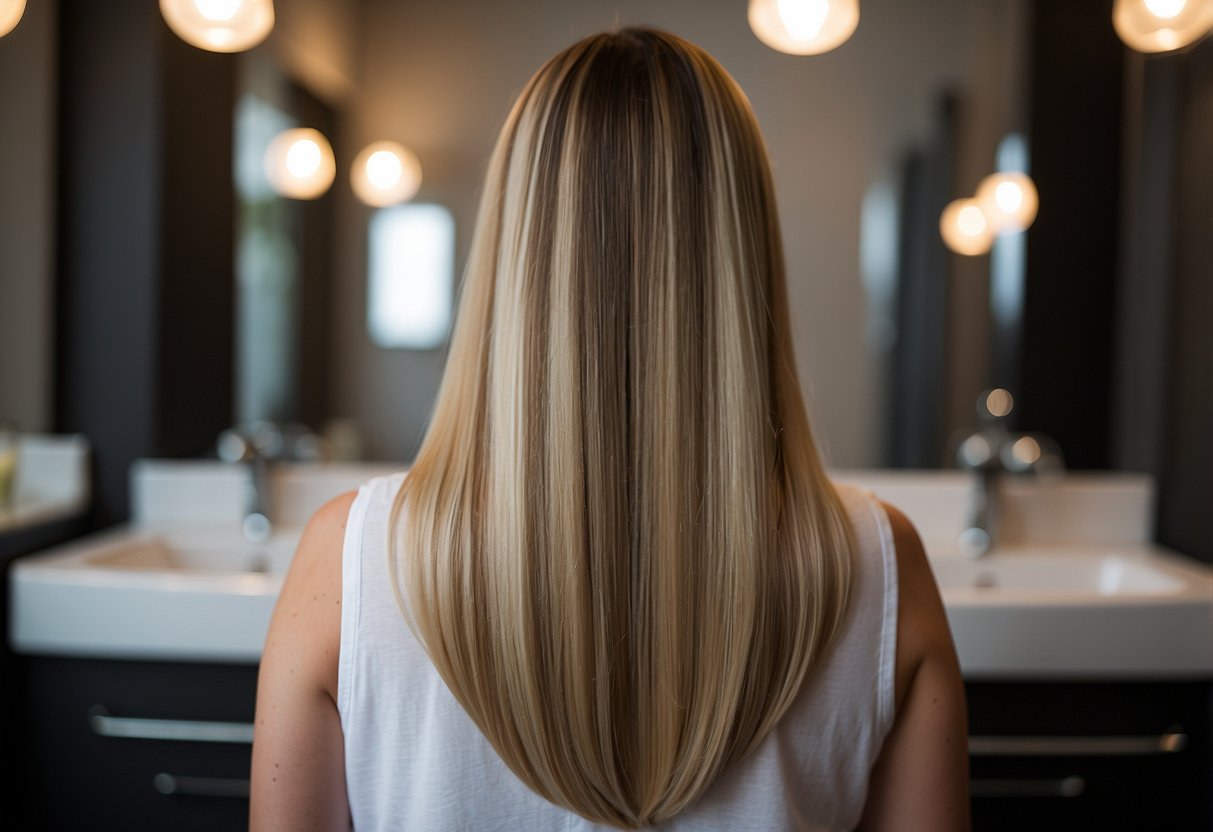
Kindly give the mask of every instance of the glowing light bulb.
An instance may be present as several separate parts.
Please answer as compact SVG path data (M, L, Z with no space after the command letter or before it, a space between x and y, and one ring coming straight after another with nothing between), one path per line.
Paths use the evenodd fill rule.
M1024 230L1032 224L1038 211L1039 197L1035 185L1029 176L1019 172L1007 171L993 174L983 179L978 188L976 198L995 233L1011 233Z
M1023 205L1024 199L1023 189L1015 182L1002 182L996 188L994 194L994 200L1000 210L1006 213L1013 213Z
M286 154L285 163L291 175L301 179L314 175L320 166L322 159L320 147L314 140L304 138L296 141L291 145Z
M988 225L986 218L981 208L975 205L967 205L961 208L957 216L957 224L961 232L967 236L972 237L980 236L986 232Z
M778 0L777 5L779 15L790 35L798 40L810 41L819 35L830 11L830 4L825 0Z
M399 181L403 169L399 156L389 151L381 150L374 153L367 159L366 166L367 177L371 184L381 190L389 189Z
M297 199L314 199L324 194L332 184L335 174L335 161L330 144L320 132L310 128L297 128L284 131L274 138L267 149L265 159L265 167L267 178L278 193L284 196Z
M14 29L22 18L26 7L26 0L0 0L0 37L6 35Z
M769 47L789 54L804 55L819 54L834 49L851 37L859 22L859 0L750 0L748 8L748 20L756 36Z
M953 201L946 206L940 217L940 231L945 243L955 252L966 255L978 255L988 251L992 243L994 234L992 226L977 200L970 198L961 198Z
M209 21L224 22L232 19L241 7L243 0L193 0L199 13Z
M247 50L264 40L273 27L275 18L272 0L160 0L160 9L167 24L180 38L196 47L213 52L235 52Z
M1187 0L1144 0L1145 5L1149 12L1162 19L1168 19L1176 17L1184 8L1187 4Z
M421 164L413 153L397 143L382 141L366 146L356 159L351 170L351 183L357 197L369 206L381 207L407 201L416 195L422 180Z
M1145 53L1163 52L1183 48L1200 39L1213 29L1213 0L1115 0L1112 13L1113 25L1118 35L1130 48Z

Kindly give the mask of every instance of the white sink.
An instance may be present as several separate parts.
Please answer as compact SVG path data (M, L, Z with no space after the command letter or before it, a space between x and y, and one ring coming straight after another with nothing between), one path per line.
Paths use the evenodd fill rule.
M248 472L237 467L205 462L138 462L132 471L135 523L100 533L13 562L10 636L13 648L22 653L195 661L258 662L272 611L307 518L325 501L372 478L402 467L388 464L282 466L273 473L272 517L276 522L273 536L263 544L250 544L239 531L249 489Z
M963 672L967 678L1213 678L1213 570L1148 543L1153 483L1141 475L1072 475L1057 483L1010 482L1003 495L1003 525L999 548L973 561L957 554L956 536L963 524L973 483L957 472L853 472L835 477L863 485L903 509L922 533L952 629ZM142 461L132 471L134 523L16 561L12 571L12 641L18 652L207 661L258 661L274 604L306 519L327 499L401 466L288 466L276 470L271 512L277 523L274 536L263 546L250 545L238 533L249 486L246 470L214 463Z
M930 558L946 609L963 671L968 679L997 678L1213 678L1213 570L1156 546L1140 544L1111 549L1105 546L1014 547L997 550L976 561L953 555Z
M974 598L1012 597L1055 602L1085 597L1105 599L1109 598L1156 597L1181 593L1187 585L1183 579L1148 561L1139 554L1098 551L1090 554L1030 549L991 554L976 560L954 557L932 559L931 566L940 589L956 600L967 590L971 590Z

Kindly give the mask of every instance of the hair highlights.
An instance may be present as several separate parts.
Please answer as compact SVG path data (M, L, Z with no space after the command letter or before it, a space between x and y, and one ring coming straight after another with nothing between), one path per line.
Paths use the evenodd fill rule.
M393 509L390 527L393 574L402 609L448 686L513 772L542 796L597 822L633 828L670 818L695 801L723 770L761 742L791 703L840 624L849 585L852 533L810 435L794 365L781 243L766 150L747 99L721 66L699 47L659 30L630 29L586 38L548 61L526 85L503 128L489 167L448 364L429 432Z

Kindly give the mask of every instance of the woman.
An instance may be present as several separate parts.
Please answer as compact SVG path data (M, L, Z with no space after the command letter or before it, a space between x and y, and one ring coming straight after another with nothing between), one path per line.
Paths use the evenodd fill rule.
M491 161L448 364L431 426L411 472L377 479L321 508L305 532L276 609L262 660L254 747L252 821L261 829L557 829L659 826L682 829L962 829L968 825L963 691L946 621L918 536L904 516L860 490L831 484L817 458L797 383L773 187L761 135L745 97L723 68L698 47L658 30L628 29L584 39L547 62L527 85L505 124Z

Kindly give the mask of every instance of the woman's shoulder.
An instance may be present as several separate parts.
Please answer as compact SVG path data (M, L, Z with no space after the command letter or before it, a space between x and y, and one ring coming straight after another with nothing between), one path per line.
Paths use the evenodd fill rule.
M954 648L946 615L939 592L921 537L910 519L893 504L877 500L887 515L896 556L898 588L898 630L896 664L896 701L898 710L912 681L923 662L954 659Z

